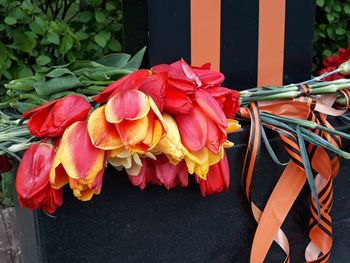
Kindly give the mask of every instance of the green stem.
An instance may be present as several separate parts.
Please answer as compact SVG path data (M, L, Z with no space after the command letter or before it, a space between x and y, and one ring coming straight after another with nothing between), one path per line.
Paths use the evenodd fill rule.
M108 85L116 81L86 81L82 80L81 83L85 85Z

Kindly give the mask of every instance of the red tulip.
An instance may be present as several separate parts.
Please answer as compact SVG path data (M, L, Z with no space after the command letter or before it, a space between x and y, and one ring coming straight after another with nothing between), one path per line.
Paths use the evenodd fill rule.
M54 148L52 145L45 143L40 143L38 144L31 144L26 151L18 168L15 185L21 207L26 207L30 209L38 209L40 208L50 213L53 213L57 207L62 205L62 189L54 190L56 189L51 188L49 177L50 170L52 165L55 154Z
M200 186L200 190L204 198L206 195L210 195L220 193L228 190L230 178L229 167L227 159L226 152L223 159L218 163L210 167L209 171L207 175L207 179L203 180L196 176L195 177L196 180Z
M222 87L209 87L204 90L213 97L219 105L227 118L235 118L235 114L236 114L240 107L239 100L239 92L237 91Z
M164 185L168 189L174 188L178 185L185 187L189 186L188 185L188 173L186 165L183 161L176 165L171 164L167 158L163 155L158 155L157 160L153 160L149 158L142 158L142 167L140 173L136 176L129 175L129 178L133 185L138 186L142 189L144 189L147 183L154 183L152 184Z
M199 78L199 82L196 80L200 85L198 86L221 86L221 85L224 80L224 76L221 72L217 72L210 69L210 63L204 64L203 66L199 67L190 66L182 59L172 64L171 65L171 66L177 68L178 72L179 71L187 72L187 77L194 79L195 79Z
M30 118L28 123L28 127L31 134L38 138L43 137L54 137L61 136L66 128L72 124L77 121L85 120L91 108L91 106L85 99L80 96L76 95L71 95L66 97L52 101L43 105L26 112L23 115L23 119Z
M196 93L195 102L196 102L195 106L189 114L180 114L175 116L176 121L179 129L184 146L191 152L200 151L206 145L214 154L218 154L220 148L227 138L226 127L227 129L227 122L226 117L219 105L212 96L204 90L198 90Z
M0 158L0 173L2 173L10 171L12 169L12 165L8 157L4 155L1 155Z

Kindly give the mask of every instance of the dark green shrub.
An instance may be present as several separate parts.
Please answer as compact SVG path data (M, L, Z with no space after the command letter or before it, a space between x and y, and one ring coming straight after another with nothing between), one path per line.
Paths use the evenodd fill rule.
M56 1L46 0L26 0L22 1L0 0L0 84L12 79L21 78L32 74L37 67L41 66L62 64L82 59L93 60L101 57L105 54L121 51L121 4L119 0L60 0Z
M313 71L322 67L322 62L325 57L334 55L338 52L340 48L346 48L350 42L350 32L349 28L350 24L350 0L316 0L316 19L314 37L314 46L313 67Z

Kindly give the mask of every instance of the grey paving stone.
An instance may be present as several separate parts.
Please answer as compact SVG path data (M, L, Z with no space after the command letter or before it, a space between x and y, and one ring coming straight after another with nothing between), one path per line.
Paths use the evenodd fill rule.
M9 263L22 263L21 257L19 241L19 234L17 228L16 221L15 208L6 208L0 210L0 262ZM9 260L11 261L4 261Z

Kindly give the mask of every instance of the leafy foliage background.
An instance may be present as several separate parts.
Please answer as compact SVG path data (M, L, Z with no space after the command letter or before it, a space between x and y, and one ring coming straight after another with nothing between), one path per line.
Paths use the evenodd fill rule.
M93 60L101 57L105 54L121 51L121 21L122 17L120 0L59 0L55 1L47 0L26 0L22 1L0 0L0 83L2 84L12 79L17 79L32 75L33 71L40 66L47 66L67 63L82 59Z
M322 61L329 56L334 56L338 52L340 48L346 48L350 43L350 32L349 28L350 24L350 0L316 0L316 16L314 38L313 71L322 68Z

